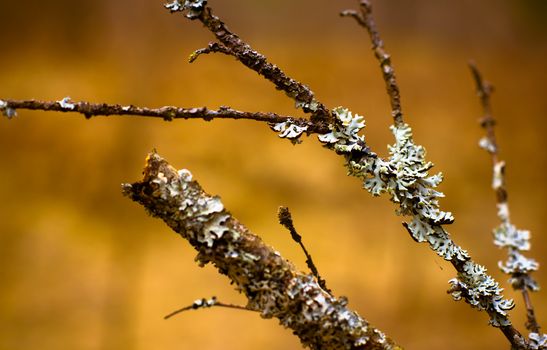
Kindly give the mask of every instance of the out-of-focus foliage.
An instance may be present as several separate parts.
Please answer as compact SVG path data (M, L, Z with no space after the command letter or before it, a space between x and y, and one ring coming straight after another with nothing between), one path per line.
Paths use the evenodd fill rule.
M298 146L279 139L266 125L240 121L164 121L115 117L86 120L76 115L19 111L18 118L0 120L0 349L145 349L195 348L206 349L299 348L297 339L272 321L261 320L258 315L230 310L205 310L164 321L161 316L198 298L215 295L227 302L244 302L211 267L200 269L193 261L194 251L160 222L146 216L141 208L121 196L119 183L138 179L145 154L154 147L177 167L190 169L208 192L221 195L228 210L305 270L304 256L276 219L278 205L291 207L295 223L333 292L350 297L350 305L407 348L481 349L506 346L499 332L487 326L488 318L445 295L453 269L423 246L413 243L387 200L370 198L356 179L346 177L342 161L311 137ZM496 267L505 254L492 244L491 229L497 225L495 200L490 188L490 159L476 144L483 134L476 122L481 113L465 61L474 57L488 79L498 87L493 97L502 156L506 160L512 221L532 231L532 255L543 265L535 277L546 287L545 197L547 89L545 7L542 1L389 1L377 1L377 18L400 81L404 109L417 141L429 150L428 156L445 175L441 205L456 216L451 235L501 282L506 278ZM265 81L230 58L220 55L204 56L191 66L185 61L192 51L207 44L213 37L198 24L163 10L161 1L42 1L0 2L0 98L74 99L139 105L228 106L245 110L298 114L291 101ZM320 100L331 107L343 105L366 118L367 143L383 156L391 140L389 108L382 81L363 29L337 15L338 10L356 6L354 1L208 1L233 30L294 77L311 86ZM547 298L541 293L534 298L540 322L547 323ZM518 301L513 320L519 326L525 322L522 303L506 283L506 294Z

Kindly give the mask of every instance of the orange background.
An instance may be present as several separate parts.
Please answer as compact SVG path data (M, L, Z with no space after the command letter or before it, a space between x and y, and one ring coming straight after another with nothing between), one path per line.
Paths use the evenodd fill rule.
M487 326L487 316L449 298L447 281L455 275L450 265L410 239L387 198L371 198L354 178L346 177L341 158L321 148L313 136L297 147L277 138L265 125L250 121L172 121L124 117L83 119L80 115L23 111L14 120L0 119L0 349L300 349L299 341L274 320L261 320L257 314L221 309L190 312L164 322L162 316L199 298L215 295L223 301L244 304L244 299L211 267L199 268L193 261L195 252L159 220L148 217L142 208L120 195L120 183L139 180L145 154L154 148L177 167L190 169L208 192L221 195L228 210L302 269L306 269L302 252L275 219L278 205L290 207L297 227L334 294L349 296L350 306L408 349L485 349L508 347L500 332ZM398 74L407 121L413 126L416 140L427 148L429 157L445 175L443 208L455 214L452 236L496 277L518 303L512 320L523 331L524 315L520 296L512 292L495 265L505 254L492 245L490 230L498 224L490 181L490 159L476 144L482 134L477 122L481 112L466 62L474 57L487 79L497 86L493 101L502 159L506 160L511 213L516 226L532 230L532 257L546 265L546 134L547 129L546 6L541 0L503 1L386 1L376 1L377 21ZM163 10L161 1L35 1L0 2L0 98L59 100L66 96L79 100L149 106L173 105L186 107L228 105L236 109L300 115L289 99L251 71L224 55L203 56L192 66L185 60L192 51L205 45L213 38L200 24ZM364 31L351 20L338 18L337 11L356 6L355 1L229 1L208 1L231 28L290 75L310 86L328 107L343 105L367 117L366 140L382 156L391 140L388 100ZM547 323L546 292L532 295L540 323ZM546 287L545 266L534 276Z

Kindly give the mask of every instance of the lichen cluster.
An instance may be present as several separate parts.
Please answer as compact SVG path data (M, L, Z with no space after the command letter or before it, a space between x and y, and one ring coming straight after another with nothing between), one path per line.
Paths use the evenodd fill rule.
M150 213L155 216L161 216L169 226L175 229L194 244L209 248L213 247L214 243L225 235L230 234L232 240L236 241L239 237L238 233L227 226L227 222L230 216L226 211L219 197L206 195L196 183L192 181L192 175L188 170L184 169L174 173L172 168L164 167L153 174L149 174L152 191L151 196L161 199L162 206L157 206ZM236 257L237 253L232 246L228 248L225 252L226 257ZM150 155L148 162L158 162L157 155ZM132 185L126 185L125 191L132 191Z
M292 121L286 121L288 122L283 122L275 124L271 126L272 130L278 132L279 137L290 139L293 144L300 143L300 136L309 128L306 126L300 126L291 122Z
M533 350L543 350L547 349L547 334L540 334L533 332L529 334L529 341L530 349Z
M73 103L72 102L70 97L65 97L61 100L56 102L60 105L61 108L69 110L74 110L75 108L75 104Z
M454 220L453 214L440 210L439 201L444 195L436 189L442 181L442 173L430 175L429 170L433 167L433 163L427 161L425 147L414 144L411 127L402 123L390 127L396 142L388 147L390 157L383 159L371 152L366 145L365 138L358 133L366 126L362 117L354 114L346 108L339 107L332 110L337 121L330 125L330 132L319 136L319 140L328 148L345 157L348 174L362 179L364 188L375 196L387 193L398 206L396 213L410 218L404 225L416 242L425 242L440 256L454 265L458 271L457 277L449 281L452 295L455 300L463 299L477 309L487 311L490 316L490 322L495 326L505 326L510 324L506 312L514 306L512 300L505 300L501 294L503 290L495 280L487 274L484 267L473 262L467 252L453 242L443 225L451 224Z
M3 115L9 119L11 119L17 116L17 113L15 109L8 106L7 102L0 100L0 111L2 114Z
M201 13L207 4L207 0L175 0L171 2L164 5L170 12L176 12L188 10L186 17L190 19L194 19L200 16Z
M530 236L530 231L517 229L512 223L504 222L494 229L494 242L497 246L508 250L508 259L504 262L499 262L500 269L505 273L511 276L509 280L513 287L518 290L527 289L538 292L540 288L538 284L530 275L530 272L537 271L539 267L539 263L533 259L525 257L521 252L529 250L530 246L529 240Z
M539 291L539 285L530 275L533 271L537 271L539 267L539 263L533 259L525 257L522 252L530 250L530 231L518 229L511 223L508 205L505 194L497 204L498 210L498 216L501 222L500 225L493 230L494 244L499 247L507 249L508 257L505 262L499 262L500 269L505 273L511 276L509 280L514 289L519 290L527 289L533 291ZM505 192L504 174L505 164L503 161L499 161L494 164L492 187L497 193L501 192ZM488 151L490 150L482 145L480 145Z

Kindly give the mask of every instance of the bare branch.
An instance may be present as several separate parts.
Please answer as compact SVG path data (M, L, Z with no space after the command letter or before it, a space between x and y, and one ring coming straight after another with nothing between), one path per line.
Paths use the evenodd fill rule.
M299 244L304 253L306 257L306 263L310 269L312 273L316 278L320 286L327 292L331 293L331 291L326 285L326 281L320 276L317 268L311 256L303 244L301 235L295 229L291 214L287 207L280 207L278 211L278 217L280 224L284 226L291 234L292 239Z
M161 118L166 121L171 121L175 119L202 119L206 121L210 121L214 119L236 119L251 120L268 123L272 125L285 122L297 125L306 128L307 133L323 133L329 130L324 126L319 126L306 119L287 116L283 116L270 112L248 112L236 110L229 107L223 106L217 110L212 110L205 107L193 108L183 108L171 106L166 106L158 108L139 107L131 105L108 104L104 103L72 102L68 97L60 101L16 100L9 99L1 100L0 110L6 111L10 111L10 119L17 109L68 112L72 112L81 114L88 118L99 116L110 116L114 115L123 116L131 116Z
M383 41L380 36L375 23L372 13L372 6L369 0L360 0L360 11L348 10L341 12L341 16L354 18L358 23L366 29L369 34L375 56L379 61L386 87L387 92L389 97L392 111L392 115L395 125L401 125L404 123L402 109L401 105L399 88L396 79L394 69L392 65L390 55L385 51Z
M521 291L527 312L527 319L526 326L529 331L539 334L540 326L535 316L534 308L528 291L539 291L539 284L529 275L538 269L539 265L535 260L526 257L520 252L530 249L529 236L529 231L519 230L511 223L505 175L505 162L499 160L499 150L496 139L495 128L496 122L492 114L490 99L491 94L494 90L491 84L483 80L482 76L475 63L471 61L469 66L476 85L477 94L480 99L484 115L480 120L481 126L485 129L486 135L480 142L480 146L490 154L493 167L493 176L492 187L495 191L498 210L498 216L501 222L500 226L494 230L494 242L497 246L507 248L508 259L505 264L500 261L500 269L511 276L510 281L515 290Z
M212 262L221 274L225 274L248 299L247 308L260 311L263 318L278 318L281 324L290 329L299 337L303 345L315 349L400 349L394 342L348 307L346 298L336 298L321 287L313 276L299 272L294 266L271 247L265 244L225 210L219 197L213 197L205 193L188 170L176 170L157 154L152 153L147 158L143 181L123 185L124 194L144 206L151 215L163 219L166 224L188 241L198 252L196 259L201 266Z
M220 49L215 51L231 55L244 65L253 70L274 84L278 90L284 91L286 95L295 100L297 107L301 107L307 113L311 113L311 120L315 123L325 124L331 121L331 111L315 98L315 94L311 91L309 87L286 75L280 68L275 65L270 63L265 56L255 50L237 35L229 30L219 17L214 15L211 8L204 6L203 8L187 17L191 19L198 19L217 39L224 46ZM189 7L181 7L179 10L189 9ZM215 50L209 50L210 53Z

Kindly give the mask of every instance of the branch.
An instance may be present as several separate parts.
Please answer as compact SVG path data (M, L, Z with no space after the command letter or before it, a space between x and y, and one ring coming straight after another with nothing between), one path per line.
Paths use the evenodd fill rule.
M326 281L321 277L315 264L312 258L302 241L302 237L296 230L293 222L291 213L287 207L280 207L278 211L278 219L281 225L283 225L290 233L292 238L295 242L299 244L304 253L306 257L306 263L310 270L317 280L322 289L330 293L332 292L326 285Z
M390 99L390 103L392 111L392 116L394 120L394 124L398 126L404 123L400 97L400 91L396 79L394 69L391 62L391 56L385 51L383 41L380 36L375 23L372 13L372 7L369 0L360 0L360 11L348 10L341 12L341 16L346 17L351 17L355 19L359 25L363 26L368 32L372 45L372 49L376 57L380 64L381 69L386 86L386 90Z
M385 159L379 157L367 147L364 136L358 134L364 126L363 118L342 107L329 110L317 101L309 88L285 75L282 71L228 30L222 21L213 15L205 0L175 0L166 6L172 11L185 11L188 18L200 20L222 43L217 46L212 45L194 54L213 52L229 54L273 83L297 102L297 106L312 114L311 121L278 116L272 113L247 113L224 108L214 111L204 108L186 109L163 107L157 110L127 106L94 105L85 103L72 103L69 98L56 102L18 101L0 101L0 110L9 117L13 117L17 108L22 108L79 112L87 116L116 114L160 117L167 120L178 118L201 118L207 120L218 118L250 119L268 122L283 137L296 141L304 131L308 133L317 132L325 147L344 157L349 174L362 179L365 189L375 196L386 192L398 206L397 214L411 217L404 225L414 240L426 243L440 256L451 263L459 274L449 282L452 286L449 292L455 300L464 300L472 306L489 314L491 324L500 328L515 349L531 349L522 336L511 324L507 313L514 305L512 300L505 300L498 283L489 275L484 267L474 262L466 251L454 242L444 227L454 221L452 214L441 210L438 199L444 195L435 189L442 182L442 174L428 174L433 165L425 159L425 147L414 142L411 127L403 122L398 88L389 55L384 51L382 42L373 20L369 1L361 0L361 12L345 11L342 15L351 16L367 29L371 37L375 54L380 62L392 108L394 124L391 128L396 142L389 147L390 156ZM313 276L299 273L287 262L253 236L224 210L218 198L203 196L198 184L188 179L189 173L183 171L179 175L156 155L150 155L144 182L125 186L125 193L146 206L153 215L161 217L199 251L198 259L202 264L213 262L222 273L227 274L249 298L249 308L261 310L263 317L278 317L286 327L292 328L305 344L317 349L322 343L355 347L363 342L387 344L378 333L356 314L346 309L345 301L335 298L320 286Z
M238 35L230 31L221 19L213 14L212 9L206 6L207 0L176 0L165 6L172 12L183 11L187 12L186 17L199 20L216 38L222 45L216 43L212 43L206 48L198 50L189 57L192 62L200 53L221 52L232 56L244 65L274 84L278 90L284 91L286 95L295 100L297 108L301 106L305 113L311 113L311 120L315 123L324 124L331 121L331 111L316 99L314 94L309 87L288 76L277 66L268 62L267 58L241 39Z
M221 44L215 42L211 42L207 47L200 49L197 50L192 53L189 58L189 63L193 63L198 57L204 54L218 53L222 53L228 55L232 55L232 51L227 47Z
M191 305L181 308L170 313L163 318L166 320L183 312L190 310L194 310L213 307L220 307L240 310L251 311L256 311L243 306L233 304L225 303L218 301L214 295L212 298L208 299L203 298L195 300Z
M390 58L383 48L383 42L376 27L372 14L372 7L369 0L360 0L360 12L349 10L342 12L341 16L348 16L353 18L368 31L376 58L379 60L391 105L394 124L391 128L396 141L389 149L391 157L386 160L361 154L359 144L356 150L352 145L357 144L357 133L364 125L359 116L353 117L347 110L343 118L352 119L352 122L346 121L346 125L354 125L351 130L340 128L331 132L332 136L325 136L319 140L327 143L328 147L344 155L350 174L364 179L364 188L376 196L387 191L393 202L399 205L397 215L409 215L412 221L402 223L415 241L428 243L431 249L453 265L458 273L457 277L449 281L451 285L449 292L455 300L464 300L473 307L489 313L491 325L500 328L515 350L531 348L524 338L511 324L507 311L514 307L513 301L504 299L499 284L487 272L486 268L473 261L467 251L456 244L443 226L453 222L454 218L450 212L441 211L438 200L443 194L435 189L442 182L442 174L429 176L428 170L434 165L425 159L425 148L414 143L412 129L403 120L399 90Z
M436 189L442 181L442 174L429 175L429 171L434 165L425 158L425 148L414 143L412 129L406 124L391 127L396 142L389 146L390 157L386 159L376 157L366 148L362 148L365 143L364 137L358 134L364 126L363 118L343 108L335 108L333 112L339 123L332 127L331 133L319 136L319 140L327 147L345 158L348 174L362 179L364 188L375 196L387 193L398 207L396 211L398 215L409 217L409 221L402 223L416 242L425 243L442 258L450 262L457 272L457 276L449 281L451 285L449 292L455 301L464 300L473 307L481 311L486 311L490 317L490 324L500 329L515 349L528 349L525 339L512 325L507 312L514 307L513 301L504 299L499 283L491 276L487 274L487 269L472 260L467 251L455 243L444 226L453 223L454 219L451 213L440 210L439 199L445 195Z
M300 339L303 345L315 349L400 349L394 342L356 313L348 308L346 298L337 298L321 288L316 279L311 275L300 272L271 247L265 244L225 210L219 197L207 195L187 170L176 170L157 154L153 153L147 157L143 181L123 185L123 193L146 208L150 215L160 218L170 227L188 241L198 252L196 259L201 266L211 263L223 274L227 276L248 299L247 308L260 311L263 318L277 317L283 326L291 329Z
M530 275L532 271L537 271L539 264L533 259L527 258L520 252L530 250L529 231L519 230L511 223L510 216L505 176L505 162L499 160L499 150L496 139L495 128L496 123L491 111L490 97L494 87L484 80L474 62L469 62L469 66L476 85L477 94L480 99L484 115L480 120L480 124L485 130L486 136L481 139L480 146L490 154L493 167L493 176L492 187L495 191L499 218L502 224L494 230L494 242L497 246L507 249L508 259L506 263L499 262L501 270L511 276L510 281L514 289L521 292L524 300L527 313L527 330L540 335L540 326L536 318L534 308L528 291L539 291L539 285Z
M183 108L171 106L166 106L158 108L139 107L131 105L124 106L117 104L112 105L104 103L72 102L68 97L58 101L20 100L14 100L10 99L0 100L0 112L4 113L8 118L13 118L16 114L16 109L68 112L83 114L87 119L98 116L109 116L113 115L124 116L134 116L160 118L166 121L171 121L175 119L202 119L206 121L210 121L214 119L242 119L251 120L268 123L272 125L282 123L290 123L305 129L309 133L320 133L328 131L327 127L317 125L306 119L287 116L283 116L270 112L248 112L235 110L229 107L223 106L216 110L212 110L205 107L193 108Z

